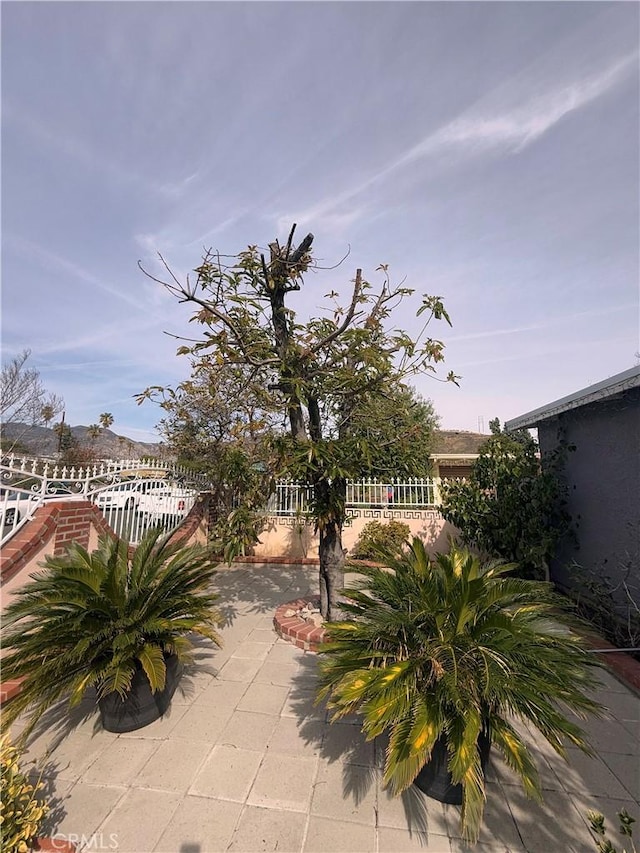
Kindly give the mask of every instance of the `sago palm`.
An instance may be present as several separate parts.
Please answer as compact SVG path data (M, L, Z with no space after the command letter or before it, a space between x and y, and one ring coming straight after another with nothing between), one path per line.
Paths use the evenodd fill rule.
M210 590L215 567L206 547L173 545L159 529L149 530L130 559L128 543L109 536L101 537L98 548L91 553L74 543L63 556L47 557L41 570L19 591L4 613L2 679L24 678L21 692L3 711L3 726L8 726L27 708L30 715L29 731L49 706L68 695L71 707L79 703L88 687L95 686L99 698L115 691L125 697L137 668L144 670L152 691L163 690L166 676L165 654L176 654L181 662L191 660L192 643L187 635L193 632L208 638L217 646L221 642L215 629L221 622L214 606L218 596Z
M358 567L364 578L354 589L344 590L346 621L327 624L327 642L321 650L319 698L328 698L334 720L352 712L363 715L363 731L369 740L387 731L390 735L383 780L396 795L412 783L441 738L445 743L452 782L462 786L462 829L466 839L477 839L482 820L485 794L478 742L483 732L519 776L528 795L540 797L538 774L531 752L513 724L514 717L536 727L559 754L565 755L565 742L589 752L582 730L563 715L563 707L581 715L599 712L599 706L584 693L598 684L591 672L595 660L559 620L560 599L548 584L509 577L513 564L483 563L469 552L453 546L450 553L431 560L417 537L406 554L385 556L386 568Z

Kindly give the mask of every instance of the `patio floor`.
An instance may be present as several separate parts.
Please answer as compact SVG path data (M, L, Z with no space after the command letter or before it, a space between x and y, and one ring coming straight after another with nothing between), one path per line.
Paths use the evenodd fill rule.
M328 724L325 711L313 704L316 658L277 637L272 622L276 605L317 591L316 567L239 565L218 574L221 608L229 622L222 632L224 648L200 647L198 666L184 676L166 717L139 731L119 736L100 730L96 714L81 709L71 721L52 712L29 746L29 759L44 761L44 779L53 807L47 831L74 839L82 850L128 853L215 853L219 851L285 851L364 853L425 850L440 853L466 850L458 830L459 809L430 800L414 789L393 800L381 789L380 772L384 743L366 743L354 723ZM542 806L527 799L494 751L487 779L487 804L480 842L471 849L495 853L592 853L596 850L585 821L587 809L603 811L610 829L617 828L616 812L623 808L640 820L640 698L605 671L599 698L610 710L608 718L585 723L598 757L591 759L571 748L568 766L539 736L531 735L539 761L544 797Z

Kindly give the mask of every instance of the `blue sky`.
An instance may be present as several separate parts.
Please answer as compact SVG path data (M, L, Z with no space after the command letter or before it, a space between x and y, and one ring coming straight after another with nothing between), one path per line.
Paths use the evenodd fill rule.
M138 259L152 268L157 250L182 274L196 267L205 246L229 253L286 236L294 220L300 236L313 230L316 255L329 267L351 249L343 266L311 277L291 307L313 314L331 288L346 293L357 266L374 283L377 264L389 263L391 276L422 292L443 296L454 326L435 330L446 343L446 367L463 376L460 389L419 376L413 384L434 402L444 427L473 430L496 415L504 421L633 366L640 346L639 273L639 6L633 3L108 2L2 3L2 336L3 360L28 347L48 389L64 396L69 423L94 423L102 411L113 412L115 432L150 441L161 411L149 403L138 408L132 396L150 384L176 383L188 374L188 362L175 356L177 342L163 332L188 333L189 307L180 306L136 268ZM408 330L416 328L410 304L395 319Z

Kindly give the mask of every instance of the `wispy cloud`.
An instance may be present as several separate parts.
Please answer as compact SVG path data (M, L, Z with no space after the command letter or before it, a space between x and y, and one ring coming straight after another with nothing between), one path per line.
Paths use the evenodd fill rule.
M121 289L88 271L80 265L61 256L25 238L10 234L6 234L3 239L7 245L29 258L36 258L44 268L53 268L68 274L84 282L105 292L109 295L141 310L145 310L145 304Z
M524 333L522 332L538 331L567 323L584 318L593 317L599 318L605 315L638 309L638 303L634 302L578 312L566 315L556 315L547 322L513 326L508 328L496 329L480 332L447 337L448 343L492 338L496 337Z
M48 125L22 108L18 109L9 99L3 97L3 121L14 122L25 132L42 145L55 149L70 159L75 165L79 164L101 174L107 174L112 180L129 184L145 192L171 200L181 197L189 188L197 173L192 174L181 180L160 183L147 179L139 170L135 171L112 159L104 152L98 150L76 135Z
M339 194L330 196L295 214L295 220L302 223L312 221L326 223L329 228L343 220L349 224L365 213L367 206L363 204L354 205L352 201L374 186L382 184L400 171L419 162L446 155L459 160L501 151L508 154L517 154L546 134L565 117L599 98L624 80L637 68L638 52L634 51L603 68L579 79L569 80L560 85L550 85L540 94L530 95L522 104L522 92L518 88L518 83L503 84L452 120L431 133L362 181ZM525 92L537 89L530 80L520 81ZM277 217L278 226L291 219L290 215Z

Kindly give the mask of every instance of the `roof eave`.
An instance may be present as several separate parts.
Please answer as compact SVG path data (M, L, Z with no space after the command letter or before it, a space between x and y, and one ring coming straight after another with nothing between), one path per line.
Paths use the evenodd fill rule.
M515 418L505 422L505 429L511 431L519 429L532 428L563 413L592 403L610 399L632 388L640 387L640 364L632 368L551 403Z

